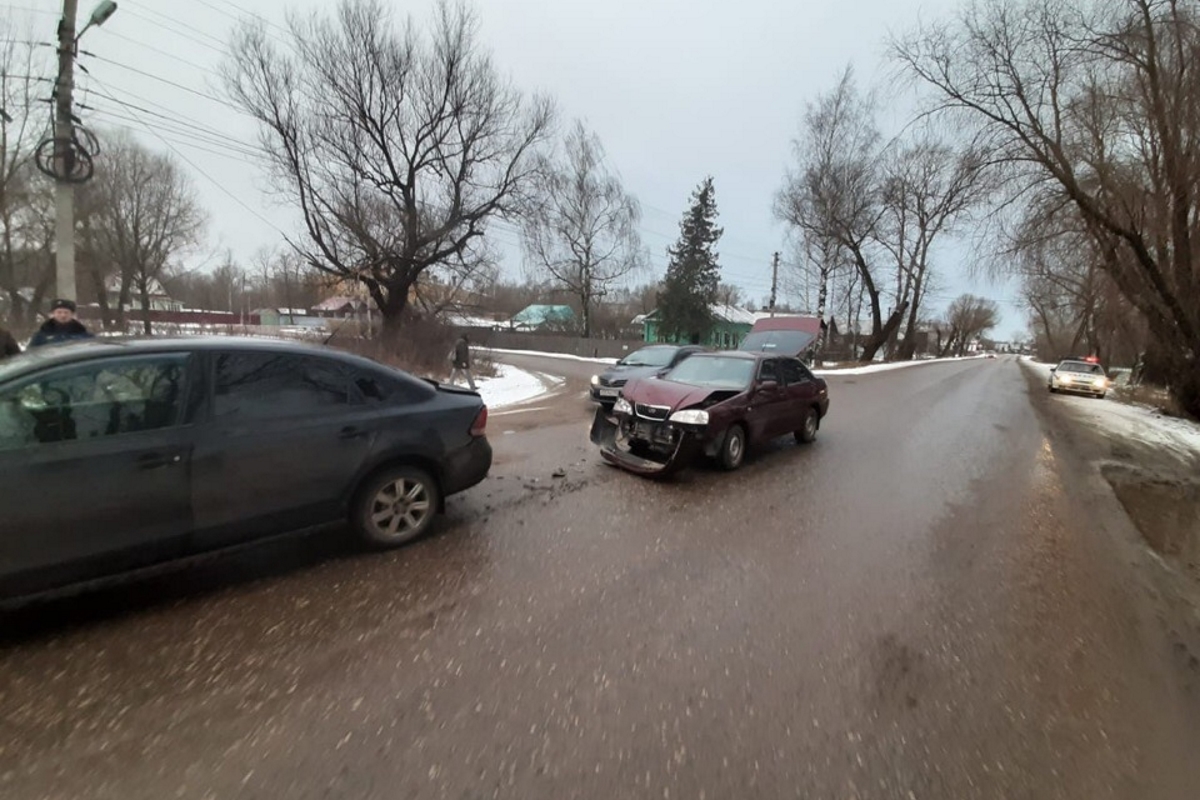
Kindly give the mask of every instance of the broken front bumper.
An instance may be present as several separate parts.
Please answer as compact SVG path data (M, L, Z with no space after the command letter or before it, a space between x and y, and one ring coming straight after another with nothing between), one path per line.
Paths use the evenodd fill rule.
M646 429L638 430L638 421L623 415L615 415L601 407L596 409L590 435L591 441L600 447L601 456L608 462L634 473L645 475L668 475L678 471L690 463L703 448L699 434L682 426L668 426L663 423L641 423ZM651 436L642 439L648 430ZM664 436L668 433L672 434L669 439Z

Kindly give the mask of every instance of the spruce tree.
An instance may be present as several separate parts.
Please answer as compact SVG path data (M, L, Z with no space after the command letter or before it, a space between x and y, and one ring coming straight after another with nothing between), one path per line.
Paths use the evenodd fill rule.
M707 177L693 193L690 206L680 223L680 236L676 244L668 250L670 260L658 299L658 314L661 332L670 340L682 342L704 342L715 323L711 308L717 302L720 282L720 269L714 249L724 230L716 226L717 211L712 177Z

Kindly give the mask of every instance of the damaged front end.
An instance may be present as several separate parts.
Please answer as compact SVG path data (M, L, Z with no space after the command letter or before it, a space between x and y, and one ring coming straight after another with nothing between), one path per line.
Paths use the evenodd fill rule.
M669 421L670 410L657 407L643 408L644 415L639 415L633 405L621 398L610 412L597 407L590 434L591 441L599 446L603 458L610 463L632 472L643 475L664 476L677 472L691 462L698 452L702 450L701 431Z

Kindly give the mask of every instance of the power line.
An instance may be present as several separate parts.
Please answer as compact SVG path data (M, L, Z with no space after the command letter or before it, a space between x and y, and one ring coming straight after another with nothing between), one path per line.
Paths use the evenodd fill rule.
M197 165L170 142L141 119L136 112L130 109L130 113L153 135L164 143L172 152L225 194L261 221L277 231L280 235L286 237L286 233L259 212L246 203L239 197ZM129 107L118 99L117 101L127 108ZM106 84L97 80L106 89Z
M128 9L122 13L127 13L149 24L161 28L201 46L227 56L228 52L222 47L211 44L178 29L167 25L162 22L138 13L134 10Z
M265 23L266 25L286 34L291 32L289 30L273 22L262 15L228 0L218 0L224 4L232 8L240 13L248 15ZM205 5L210 5L204 0L198 0Z
M85 55L103 62L156 81L188 93L217 103L240 114L245 114L245 112L233 105L228 101L206 92L201 91L111 59L88 52L80 51ZM86 68L81 65L80 69L90 75Z
M226 44L224 40L200 30L195 27L172 16L163 13L150 7L143 5L135 0L123 0L123 2L134 5L136 8L140 8L145 12L152 14L173 25L184 28L215 43L217 47L223 51ZM165 23L158 23L164 27Z
M261 154L227 140L223 140L212 135L199 132L183 127L166 125L159 123L153 126L157 130L196 141L210 146L223 149L231 154L236 154L247 159L252 159L260 156ZM90 107L88 108L101 116L148 125L144 119L131 117L107 109ZM125 106L130 109L136 109L140 112L154 114L134 106Z
M203 66L170 52L146 43L142 41L103 27L99 29L107 36L112 36L169 58L200 71L207 73L216 77L220 77L216 72L209 67Z
M40 14L52 16L61 16L61 12L11 4L0 4L0 7L2 7L17 11L21 11L29 13Z
M124 99L97 90L97 95L118 102L122 102L132 105L127 98L131 98L153 109L160 109L157 112L149 109L138 109L178 124L190 126L206 133L220 137L227 138L240 145L244 145L248 148L262 150L256 145L252 145L230 136L223 131L176 111L170 107L121 88L120 93Z

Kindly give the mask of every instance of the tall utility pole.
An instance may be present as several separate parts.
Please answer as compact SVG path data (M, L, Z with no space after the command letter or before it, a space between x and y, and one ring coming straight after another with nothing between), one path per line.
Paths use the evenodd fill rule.
M56 211L56 295L61 299L76 300L74 222L74 186L70 178L74 170L74 133L72 119L73 91L73 72L76 49L75 29L78 0L63 0L63 13L58 30L58 76L56 87L55 137L57 154Z
M775 311L777 298L778 276L780 261L780 252L775 252L773 256L772 269L772 277L771 290L769 302L769 312L771 317L775 316Z

